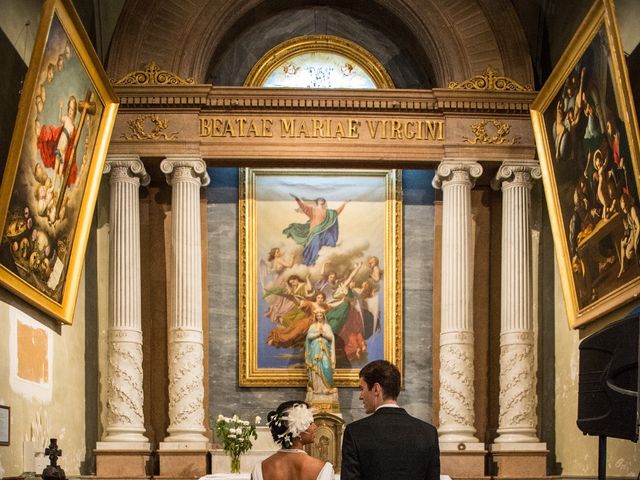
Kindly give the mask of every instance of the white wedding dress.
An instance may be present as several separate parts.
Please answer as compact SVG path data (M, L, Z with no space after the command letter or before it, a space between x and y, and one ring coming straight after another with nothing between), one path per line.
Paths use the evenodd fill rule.
M332 463L326 462L315 480L334 480L335 475ZM251 475L251 480L263 480L262 469L262 461L255 466L253 471Z

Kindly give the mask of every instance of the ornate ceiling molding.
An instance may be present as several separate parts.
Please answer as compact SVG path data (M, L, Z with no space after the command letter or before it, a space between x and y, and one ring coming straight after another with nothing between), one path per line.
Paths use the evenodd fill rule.
M462 82L455 82L453 81L448 84L448 89L475 90L515 91L523 92L533 91L532 85L522 85L516 81L508 77L498 75L496 70L490 64L483 74L475 76Z
M156 63L152 61L142 70L134 71L127 74L119 80L111 82L113 86L155 85L167 85L171 86L180 85L194 85L194 78L189 78L185 79L171 72L167 71L161 70Z

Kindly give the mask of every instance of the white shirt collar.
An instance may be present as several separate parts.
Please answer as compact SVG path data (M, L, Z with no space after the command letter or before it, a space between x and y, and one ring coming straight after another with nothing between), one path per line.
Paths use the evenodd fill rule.
M402 408L396 403L392 403L394 404L383 404L377 407L376 410L376 411L382 408Z

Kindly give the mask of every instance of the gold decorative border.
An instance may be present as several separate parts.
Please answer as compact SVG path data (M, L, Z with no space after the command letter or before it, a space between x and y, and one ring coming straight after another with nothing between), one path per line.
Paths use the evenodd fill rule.
M466 143L473 144L492 144L496 145L505 144L514 145L520 140L520 136L515 136L510 139L505 138L509 135L511 129L511 125L505 122L498 120L481 120L480 122L471 124L470 127L475 137L471 139L465 136L462 137ZM496 128L496 134L490 137L485 128L490 123Z
M0 265L0 283L48 315L61 322L72 325L87 244L105 160L118 107L118 100L110 85L108 78L74 7L71 0L45 0L33 52L20 100L17 117L0 192L0 228L6 241L6 228L11 223L11 200L22 190L29 187L23 184L20 172L25 170L25 166L36 165L36 137L27 129L33 129L37 114L34 104L39 88L48 73L47 56L55 46L52 31L54 18L58 19L65 36L82 65L82 71L76 73L79 83L86 76L92 86L85 111L89 116L94 107L102 106L101 115L93 118L94 127L97 131L93 148L86 148L83 163L78 162L78 169L84 169L86 181L77 209L77 216L65 219L69 225L60 229L56 236L51 237L57 250L56 257L63 266L59 284L54 290L29 276L23 277L4 264ZM66 199L64 191L60 189L59 205ZM70 77L71 84L67 86L73 90L76 77ZM59 300L53 292L59 289L61 293ZM83 122L84 112L77 123Z
M288 40L269 50L252 68L245 81L244 86L249 87L258 87L262 86L271 73L286 61L300 54L311 52L327 52L342 55L360 66L372 79L378 88L395 88L392 79L379 61L365 49L355 43L340 37L329 35L305 35Z
M142 70L134 71L127 74L117 81L112 81L112 85L116 86L151 85L194 85L194 78L189 78L185 79L169 71L161 70L156 63L152 61Z
M448 89L479 90L512 91L520 92L533 91L532 85L522 85L516 81L508 77L498 75L498 73L490 64L483 74L475 76L461 82L457 82L453 81L448 84Z
M142 114L131 120L127 120L128 127L132 133L128 135L122 132L121 137L127 140L175 140L180 132L173 132L168 134L164 131L168 128L168 120L160 118L157 114ZM153 128L150 133L146 133L145 128L145 123L148 119L153 124Z
M557 172L558 166L555 160L555 148L551 124L556 108L555 99L565 86L566 81L579 63L601 29L605 29L610 55L607 62L613 88L614 98L608 100L610 107L618 110L614 113L625 125L631 159L625 159L625 164L632 172L631 177L635 179L636 192L640 192L639 160L640 153L637 117L634 110L627 70L615 16L613 0L596 0L535 100L531 106L531 115L550 221L569 326L574 329L596 320L640 296L640 276L632 279L581 307L578 298L578 287L574 271L581 268L580 259L574 262L569 247L566 229L570 219L563 216ZM634 197L635 205L638 205L638 199ZM579 180L576 175L576 185Z
M257 268L256 175L289 175L328 176L332 175L347 176L379 176L384 178L386 194L385 206L384 289L384 357L403 370L402 281L402 188L400 170L366 170L260 169L244 168L240 170L239 191L239 385L246 387L284 387L304 386L307 382L307 372L302 368L258 368L257 345L258 333ZM358 369L337 369L334 375L335 385L354 387L358 385Z

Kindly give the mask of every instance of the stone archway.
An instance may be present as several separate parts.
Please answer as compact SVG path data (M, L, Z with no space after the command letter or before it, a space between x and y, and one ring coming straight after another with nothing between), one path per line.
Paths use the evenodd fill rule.
M460 81L482 72L490 65L503 74L523 84L533 84L533 75L525 37L513 7L507 0L468 0L453 2L446 0L391 0L373 2L378 11L383 12L404 30L402 34L420 54L416 57L428 60L432 67L434 87L444 87L451 81ZM238 35L264 13L282 11L286 8L305 7L312 3L305 0L294 2L267 2L262 0L214 2L209 0L196 0L187 4L178 0L166 0L161 2L130 1L126 3L115 31L108 59L108 70L112 78L119 78L153 61L163 68L185 77L193 78L196 83L205 83L208 67L232 36ZM262 54L273 46L265 44ZM354 16L358 13L356 9L346 13ZM341 3L328 0L327 6ZM319 31L306 33L326 33Z

